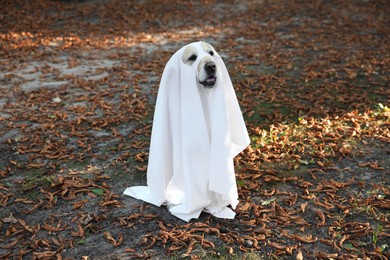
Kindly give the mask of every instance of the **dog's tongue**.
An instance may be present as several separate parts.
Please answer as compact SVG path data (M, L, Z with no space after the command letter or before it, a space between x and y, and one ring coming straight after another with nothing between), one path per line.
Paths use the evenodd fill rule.
M212 76L208 78L207 77L206 83L209 84L214 84L216 81L216 77Z

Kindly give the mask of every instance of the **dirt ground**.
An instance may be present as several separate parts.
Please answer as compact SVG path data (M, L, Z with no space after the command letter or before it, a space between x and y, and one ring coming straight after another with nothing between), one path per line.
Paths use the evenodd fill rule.
M0 0L0 259L11 259L373 259L388 259L390 255L390 108L390 44L390 3L381 0L321 1L126 1L107 0L61 1L52 0L18 1ZM235 220L217 219L204 212L199 219L186 223L170 215L165 207L156 207L122 195L127 186L145 185L151 125L160 76L168 59L181 45L200 40L211 43L225 61L235 88L251 138L251 145L235 159L240 202Z

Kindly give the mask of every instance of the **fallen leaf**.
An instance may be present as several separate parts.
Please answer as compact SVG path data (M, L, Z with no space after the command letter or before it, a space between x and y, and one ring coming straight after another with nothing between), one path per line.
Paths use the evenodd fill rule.
M267 205L271 203L276 200L276 198L273 198L266 200L261 203L261 205Z
M306 208L308 204L308 202L304 203L303 202L300 206L302 212L305 212Z
M14 217L12 213L11 212L9 216L2 219L2 222L7 223L14 223L12 224L18 223L18 220Z
M302 253L299 249L296 255L296 260L303 260L303 258L304 260L303 255Z

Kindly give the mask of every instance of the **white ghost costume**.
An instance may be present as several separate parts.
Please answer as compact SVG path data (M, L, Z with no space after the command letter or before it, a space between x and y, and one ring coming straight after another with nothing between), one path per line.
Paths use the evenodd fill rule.
M158 206L166 203L171 214L185 221L198 217L203 210L212 214L217 217L232 219L236 213L228 207L230 205L234 210L238 202L238 193L236 183L233 158L247 147L250 141L238 102L227 70L223 61L216 51L209 44L202 42L196 42L185 46L179 50L171 57L166 66L163 73L157 98L153 123L147 174L147 186L140 186L130 187L125 190L124 194ZM214 87L209 88L197 83L198 65L204 57L215 62L216 68L216 81ZM189 49L197 52L196 60L186 64L184 58Z

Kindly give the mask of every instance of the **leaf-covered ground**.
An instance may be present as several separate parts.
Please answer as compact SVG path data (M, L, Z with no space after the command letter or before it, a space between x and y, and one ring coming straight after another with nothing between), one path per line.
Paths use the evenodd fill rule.
M390 158L390 87L390 4L386 1L377 0L281 1L128 1L112 0L58 1L53 0L21 1L2 0L0 8L0 259L67 259L204 258L241 259L388 259L390 255ZM252 140L251 145L235 159L240 200L235 220L220 220L203 213L200 219L185 223L170 215L165 207L159 208L121 195L126 186L145 184L150 134L155 100L162 71L170 56L181 46L198 39L210 42L223 57L231 75Z

